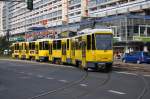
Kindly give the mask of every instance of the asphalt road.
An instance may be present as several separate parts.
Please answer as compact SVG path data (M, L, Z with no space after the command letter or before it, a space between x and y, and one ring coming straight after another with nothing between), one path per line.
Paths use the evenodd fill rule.
M57 65L45 63L39 63L27 61L11 60L0 60L0 99L150 99L150 76L148 75L144 76L139 73L135 74L133 73L129 73L125 71L113 71L110 73L103 73L91 71L87 72L81 70L77 68L71 66Z

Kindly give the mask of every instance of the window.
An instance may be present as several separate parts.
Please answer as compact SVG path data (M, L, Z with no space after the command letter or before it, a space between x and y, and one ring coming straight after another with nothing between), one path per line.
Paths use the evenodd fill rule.
M29 43L29 49L31 50L35 50L35 42L31 42L33 43Z
M61 48L61 40L56 40L58 41L53 41L53 50L60 50Z
M57 49L61 49L61 40L58 40L57 43Z
M43 50L48 50L49 48L49 46L48 41L44 41L46 42L43 42Z
M56 50L57 48L57 41L53 41L53 50Z
M67 50L69 50L69 39L67 39Z
M19 44L15 44L15 50L19 50Z
M96 35L92 34L92 50L95 50L96 49L95 44L95 36Z
M91 50L91 35L87 35L87 50Z
M143 52L143 55L146 56L150 56L150 53L148 52Z
M106 34L96 34L96 46L97 50L112 50L112 35Z
M40 42L39 45L39 49L42 50L42 42Z
M41 42L39 43L40 49L41 50L48 50L49 48L48 41L43 41L45 42Z

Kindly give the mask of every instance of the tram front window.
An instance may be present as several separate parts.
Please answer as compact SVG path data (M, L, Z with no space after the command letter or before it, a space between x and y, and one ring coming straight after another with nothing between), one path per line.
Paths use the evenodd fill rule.
M112 35L110 34L96 34L95 39L96 37L96 46L97 50L112 50Z

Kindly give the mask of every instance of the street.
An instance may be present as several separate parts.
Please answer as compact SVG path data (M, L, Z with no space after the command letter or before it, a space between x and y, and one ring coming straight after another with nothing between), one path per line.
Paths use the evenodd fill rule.
M108 73L104 73L92 71L91 70L87 72L75 67L66 65L57 65L46 63L33 62L24 60L15 60L1 59L0 62L0 99L150 99L150 75L144 75L139 73L141 72L133 73L129 73L126 71L113 70L112 72Z

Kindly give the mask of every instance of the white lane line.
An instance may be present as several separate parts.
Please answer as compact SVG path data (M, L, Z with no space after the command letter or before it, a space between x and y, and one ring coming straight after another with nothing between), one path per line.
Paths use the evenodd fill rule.
M47 79L51 80L55 78L50 77L46 77L46 79Z
M80 86L85 87L89 86L86 84L80 84Z
M65 80L57 80L64 83L67 83L69 81Z
M122 95L126 94L126 93L118 91L112 90L108 90L108 92L118 94Z
M24 72L19 72L22 73L24 74Z
M44 77L41 75L37 75L37 77L42 78Z
M19 78L23 79L29 79L31 77L25 76Z
M32 75L32 73L27 73L28 75Z
M136 76L138 75L134 73L124 72L115 72L117 73L130 75L134 75Z
M146 77L150 77L150 75L143 75Z

